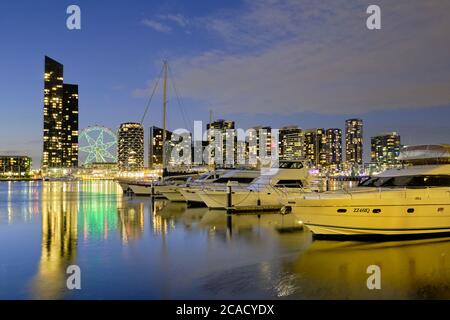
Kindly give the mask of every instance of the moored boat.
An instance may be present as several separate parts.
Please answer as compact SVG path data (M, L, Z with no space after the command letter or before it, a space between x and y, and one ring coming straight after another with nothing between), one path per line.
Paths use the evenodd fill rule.
M408 237L419 236L423 237L447 235L450 231L450 147L445 145L440 147L439 158L434 154L423 155L433 149L437 152L438 148L420 147L408 147L404 149L400 158L405 164L404 168L388 170L363 182L356 188L332 192L318 193L288 198L286 202L286 209L291 211L317 236L329 237L356 236L364 237L381 236L403 236Z
M198 192L200 197L210 209L229 209L235 211L273 211L280 210L283 205L282 199L292 194L302 194L306 192L310 192L309 185L309 169L306 161L297 160L299 161L280 161L279 165L275 168L262 169L261 174L258 178L246 187L238 186L231 186L231 198L230 200L227 188L206 188Z

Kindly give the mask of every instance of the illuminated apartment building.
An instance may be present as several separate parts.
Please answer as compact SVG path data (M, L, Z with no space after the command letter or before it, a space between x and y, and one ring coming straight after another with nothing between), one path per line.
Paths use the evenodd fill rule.
M342 164L342 130L335 128L331 128L326 130L326 144L325 148L326 156L326 164L329 166L334 166L336 167Z
M120 125L118 133L118 166L119 170L126 171L138 171L144 169L144 130L141 124L137 123L124 123Z
M44 86L44 114L43 137L43 146L42 169L57 168L70 168L78 166L78 86L73 84L64 84L63 71L63 65L56 61L46 56L45 61Z
M321 128L317 128L315 129L309 129L305 130L303 134L304 138L303 145L303 153L305 158L310 161L313 166L318 167L325 166L327 162L327 155L325 150L326 142L326 137L325 130Z
M279 129L279 160L298 160L303 158L303 134L302 130L296 126L287 126Z
M363 165L363 121L360 119L350 119L346 121L345 135L346 145L346 162L349 164L354 164Z
M387 165L385 166L395 165L399 163L398 159L400 152L401 144L400 140L400 136L395 132L383 134L371 138L371 161L380 165Z

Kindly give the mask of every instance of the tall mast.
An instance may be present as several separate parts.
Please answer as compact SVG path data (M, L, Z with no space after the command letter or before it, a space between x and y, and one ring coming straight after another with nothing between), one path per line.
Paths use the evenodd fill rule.
M166 60L164 62L163 70L164 68L164 72L163 93L163 146L162 159L163 171L163 175L166 168L166 131L167 127L166 123L167 101L167 82L168 68L168 64Z

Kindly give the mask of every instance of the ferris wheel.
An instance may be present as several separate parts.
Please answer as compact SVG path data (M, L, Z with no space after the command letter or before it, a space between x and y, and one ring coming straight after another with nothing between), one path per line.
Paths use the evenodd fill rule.
M92 163L100 163L117 162L117 138L116 134L106 127L100 126L91 126L81 131L79 138L79 161L85 165Z

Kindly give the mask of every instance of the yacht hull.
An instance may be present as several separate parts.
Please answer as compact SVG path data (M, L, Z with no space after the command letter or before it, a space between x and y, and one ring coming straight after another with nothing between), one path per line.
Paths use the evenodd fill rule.
M228 208L227 200L228 196L226 191L206 190L208 191L199 191L198 194L205 204L211 209L217 209L222 210L231 209L234 211L273 211L279 210L282 208L281 195L275 191L269 192L240 191L232 193L231 206L232 207Z
M190 204L204 204L203 200L201 198L198 193L200 189L192 188L183 188L179 190L182 195L187 203Z
M315 235L346 236L383 235L381 236L444 234L450 232L450 190L435 190L429 194L425 190L387 192L383 194L371 193L370 197L366 194L330 199L300 199L288 202L293 212Z
M186 201L182 194L179 192L178 188L173 187L171 188L163 188L165 189L160 191L163 195L165 197L169 200L173 202L184 202Z

